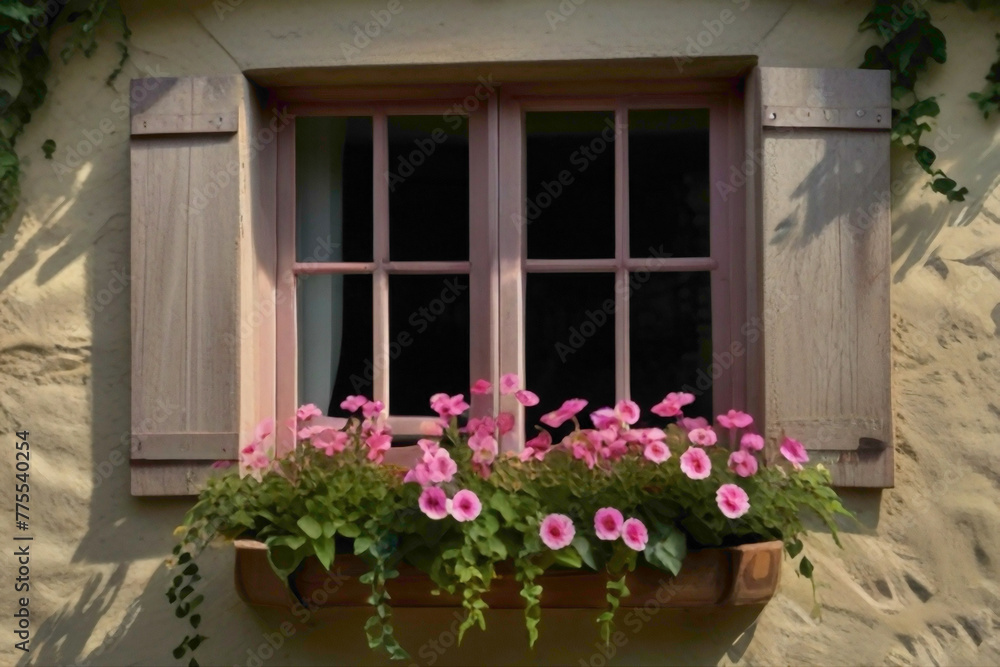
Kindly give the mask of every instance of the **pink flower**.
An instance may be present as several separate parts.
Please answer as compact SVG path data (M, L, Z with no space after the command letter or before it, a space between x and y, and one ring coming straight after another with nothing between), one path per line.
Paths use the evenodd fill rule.
M671 392L659 403L651 408L651 412L662 417L672 417L681 414L683 406L693 403L695 399L693 394L681 392Z
M749 477L755 474L758 469L758 463L756 458L750 451L742 450L736 450L730 456L728 462L728 468L741 477Z
M627 546L636 551L640 551L644 550L648 539L648 531L644 524L638 519L634 518L630 518L623 523L622 528L622 538Z
M614 411L615 415L625 424L632 425L638 421L640 416L640 408L636 403L630 400L620 400L615 406Z
M243 448L240 452L239 462L242 476L248 471L258 482L262 481L262 471L268 469L271 464L271 460L260 441L254 441Z
M443 419L459 416L469 409L469 404L464 401L464 395L460 394L453 396L449 396L443 393L439 393L432 396L430 402L430 406Z
M496 424L493 418L489 416L482 417L473 417L469 419L464 429L463 430L467 433L477 433L481 432L486 433L491 433L496 429Z
M551 435L546 431L542 430L536 437L529 440L525 443L525 449L521 452L519 457L521 461L526 461L531 459L542 460L551 448L552 440Z
M274 429L274 418L267 418L263 420L255 427L254 440L258 441L262 441L272 434Z
M711 461L703 449L695 447L689 447L687 451L680 456L680 468L689 478L698 480L707 478L710 474L711 470Z
M459 490L452 499L451 508L451 514L457 521L462 522L473 520L480 515L482 507L480 500L476 494L470 490Z
M470 393L474 395L486 395L490 393L492 389L491 383L484 379L477 379L470 389Z
M540 420L547 425L554 428L558 427L581 411L587 404L586 400L577 398L565 401L560 408L555 411L543 415Z
M539 398L535 393L528 390L519 390L515 392L515 397L518 402L527 407L531 407L537 405L539 402Z
M751 451L761 451L764 447L765 443L763 437L755 433L744 433L741 438L740 443L741 449Z
M229 460L219 460L212 463L212 469L225 469L230 467L234 463Z
M623 515L619 510L610 507L606 507L598 510L595 515L594 522L595 529L598 539L606 541L612 541L618 539L621 535L623 523Z
M499 431L499 434L502 436L510 432L514 426L514 415L508 412L501 412L496 419L496 425Z
M704 428L696 428L688 432L688 438L693 443L705 447L715 445L717 441L717 434L709 427Z
M420 422L419 426L421 434L434 437L439 437L443 435L444 429L441 423L436 420L425 420Z
M423 453L422 460L425 462L432 458L440 448L439 442L427 439L418 439L417 444Z
M794 468L798 470L802 468L801 464L808 462L809 458L806 450L803 445L798 441L784 436L780 447L780 451L783 456L792 463Z
M424 487L431 485L430 478L430 474L426 463L418 463L416 466L407 472L403 479L404 483L416 482L417 483Z
M490 451L495 455L498 450L498 444L495 438L488 432L479 431L470 437L468 443L469 447L475 451Z
M371 461L382 463L384 452L390 448L392 437L386 433L374 433L365 440L366 445L370 448L367 457Z
M590 419L596 429L607 429L618 425L618 418L615 412L612 408L604 407L595 411L590 414Z
M299 407L296 413L296 416L299 421L307 421L313 417L322 416L322 412L315 405L310 403Z
M378 416L384 409L384 403L381 401L367 401L362 407L362 413L364 417L369 418Z
M520 378L515 374L509 373L503 375L500 382L501 392L504 395L509 395L516 392L520 387Z
M364 395L353 395L347 397L340 405L341 408L349 412L355 412L370 401Z
M441 483L450 482L457 471L457 465L446 449L438 449L433 455L425 456L424 464L427 468L429 481L436 484Z
M699 428L708 428L709 425L706 419L702 417L689 418L685 417L681 417L677 420L677 424L687 432Z
M719 425L725 428L744 428L753 423L753 419L749 414L739 411L730 409L726 415L718 415L717 418Z
M667 460L671 454L669 448L661 441L652 441L645 445L644 452L644 457L651 462L659 464Z
M327 456L331 456L335 453L343 451L348 441L348 434L331 427L321 427L318 431L311 434L310 441L313 447L325 451Z
M721 512L727 517L731 519L736 519L746 514L750 507L748 496L744 490L735 484L723 484L718 490L716 496L717 503Z
M571 519L567 515L553 513L545 517L540 525L540 536L544 544L549 548L553 550L561 549L571 544L575 535L575 528Z
M438 520L442 519L448 515L447 503L447 499L444 491L437 487L429 486L423 490L419 498L418 503L422 512L431 519Z

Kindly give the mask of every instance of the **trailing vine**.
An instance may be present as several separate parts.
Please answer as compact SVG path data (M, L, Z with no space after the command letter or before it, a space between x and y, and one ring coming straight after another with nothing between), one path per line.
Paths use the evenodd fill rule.
M59 27L68 25L72 28L59 54L65 63L78 51L89 58L97 49L97 25L105 19L120 27L122 38L117 44L121 55L116 67L109 75L105 83L112 85L128 57L128 41L130 34L124 14L116 0L90 0L80 9L66 8L67 0L5 0L0 6L0 143L0 234L18 206L20 195L21 160L15 149L16 141L31 118L31 114L42 105L48 92L46 82L51 66L49 51L52 34ZM50 138L41 146L45 157L49 158L56 147Z
M998 43L998 56L991 66L989 71L985 77L987 84L982 92L973 92L968 95L977 105L983 113L984 118L988 118L990 113L1000 111L1000 32L996 36Z
M937 117L941 110L934 96L920 98L915 88L919 76L927 70L931 61L943 64L947 59L946 39L942 31L933 24L929 12L912 0L906 2L881 0L876 0L872 9L860 23L859 31L876 31L883 42L882 46L874 45L867 50L861 68L866 69L886 69L890 71L893 101L891 138L893 142L910 150L921 169L933 178L930 183L931 189L946 196L948 201L963 201L969 189L961 187L942 170L933 166L938 156L933 150L921 142L923 135L933 129L924 119Z

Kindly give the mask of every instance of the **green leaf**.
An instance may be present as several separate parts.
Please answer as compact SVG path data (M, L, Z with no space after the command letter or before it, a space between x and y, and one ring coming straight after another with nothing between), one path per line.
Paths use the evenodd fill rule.
M672 526L665 536L649 541L643 553L646 560L650 565L677 575L680 571L687 552L686 535Z
M358 526L352 523L347 523L339 528L339 533L345 537L350 538L357 538L361 533L361 532Z
M813 565L809 559L803 556L800 562L799 567L799 572L807 578L811 579L813 575Z
M565 567L576 569L580 568L582 564L582 560L581 556L573 546L568 546L553 552L556 563Z
M297 522L298 527L311 539L315 540L323 534L323 530L320 524L312 516L306 515L299 518Z
M506 494L499 492L494 492L490 499L490 506L501 514L505 521L510 522L517 520L517 514L511 505Z
M578 553L582 562L590 568L594 570L598 569L589 541L582 535L577 534L572 541L572 546Z
M56 148L56 143L52 139L48 139L42 143L42 148L45 159L52 159L53 154Z
M929 173L932 165L936 158L936 154L930 149L924 146L921 146L916 149L915 158L922 168Z
M359 555L365 553L374 544L374 540L372 538L365 536L360 536L354 539L354 554Z
M332 537L319 536L319 538L312 541L313 550L317 558L326 570L329 570L334 558L335 552L335 543Z
M791 558L795 558L803 549L803 544L800 539L796 538L791 542L786 545L786 549L788 554Z
M197 629L201 622L201 618L200 614L193 614L189 620L193 628Z
M942 177L934 180L931 184L931 189L935 192L946 194L952 191L957 186L957 182L950 178Z

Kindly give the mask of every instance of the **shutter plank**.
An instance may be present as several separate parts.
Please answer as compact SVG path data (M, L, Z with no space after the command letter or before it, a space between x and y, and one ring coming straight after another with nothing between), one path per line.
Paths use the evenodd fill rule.
M783 434L802 440L814 460L826 463L837 486L888 487L893 483L889 277L890 260L888 83L885 71L759 68L762 154L761 215L763 282L765 421L768 438L775 442Z
M251 145L264 110L243 76L133 81L132 194L132 320L133 324L132 431L132 495L190 495L199 491L216 459L236 459L240 443L248 439L257 420L273 414L273 330L274 278L274 228L273 201L273 171L259 165L274 163L267 145Z

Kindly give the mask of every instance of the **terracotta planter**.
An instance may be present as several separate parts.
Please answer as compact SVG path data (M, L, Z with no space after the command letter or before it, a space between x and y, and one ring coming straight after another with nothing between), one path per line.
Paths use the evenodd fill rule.
M680 575L673 577L662 571L642 566L628 575L627 584L632 593L622 601L622 607L641 607L654 599L659 606L677 608L710 606L764 604L772 597L778 584L782 557L782 542L775 541L734 547L698 550L688 554ZM291 584L301 600L313 608L355 606L366 606L370 588L357 580L369 568L361 559L352 555L337 555L332 573L327 573L313 556L293 575ZM299 602L296 596L272 570L267 560L265 544L252 540L236 540L235 578L238 594L247 604L290 608ZM552 570L542 575L542 606L548 608L604 608L606 576L601 573L572 570ZM387 583L394 607L429 607L460 606L460 600L456 596L432 595L433 583L422 571L401 563L398 577ZM492 609L522 609L525 601L519 596L520 584L514 579L512 567L505 563L498 567L499 578L493 581L491 592L484 597Z

